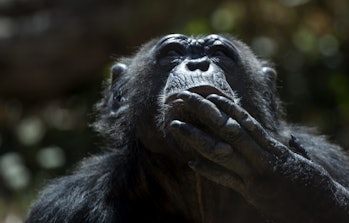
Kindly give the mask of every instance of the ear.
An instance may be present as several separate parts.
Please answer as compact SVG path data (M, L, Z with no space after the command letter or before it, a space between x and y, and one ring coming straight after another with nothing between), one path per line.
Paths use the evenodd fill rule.
M116 63L116 64L112 66L111 71L112 83L111 81L112 85L113 85L118 78L127 71L128 68L126 64L120 63Z
M117 63L111 67L111 84L110 88L111 96L109 100L109 102L111 110L111 115L116 115L121 107L125 104L126 100L122 91L122 90L116 87L116 83L119 79L120 82L120 77L124 74L125 74L128 68L126 64L122 63Z
M113 92L112 97L110 99L110 109L111 115L115 116L119 112L120 108L126 104L126 100L125 97L122 96L122 92L118 91L114 91L116 92Z
M266 66L262 68L262 71L265 77L271 85L273 87L275 87L276 86L277 74L276 70L274 68Z
M266 77L267 77L271 80L272 80L276 81L277 77L277 74L274 68L268 67L264 67L263 66L262 71Z

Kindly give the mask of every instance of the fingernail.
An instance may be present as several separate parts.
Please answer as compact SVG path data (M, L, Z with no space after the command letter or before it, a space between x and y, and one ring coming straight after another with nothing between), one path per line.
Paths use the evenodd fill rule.
M170 127L174 128L178 128L184 123L178 120L173 120L172 122L171 120Z
M177 95L177 97L181 99L185 99L190 97L190 93L187 91L182 91L184 92L179 92Z
M207 99L211 99L211 98L215 99L219 98L219 95L215 94L210 94L205 98Z

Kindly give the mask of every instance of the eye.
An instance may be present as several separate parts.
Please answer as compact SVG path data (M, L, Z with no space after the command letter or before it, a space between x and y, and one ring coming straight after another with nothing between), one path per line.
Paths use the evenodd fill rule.
M178 57L183 56L183 53L181 51L177 50L173 50L175 49L171 50L170 50L166 52L165 56L168 57Z
M212 53L212 56L217 57L227 57L228 56L226 52L223 50L219 50L219 49L215 51Z
M211 57L221 58L224 59L228 59L235 60L236 58L236 56L232 50L230 50L230 48L222 44L218 44L220 45L213 45L209 50L209 52L208 52Z
M160 48L159 51L158 57L161 58L176 58L181 57L185 55L185 50L183 46L179 43L173 42L174 43L169 43Z

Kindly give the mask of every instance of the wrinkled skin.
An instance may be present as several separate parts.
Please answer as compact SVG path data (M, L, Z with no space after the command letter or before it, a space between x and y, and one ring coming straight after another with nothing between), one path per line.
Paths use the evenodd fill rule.
M283 113L275 87L276 71L266 63L257 59L246 45L234 38L212 35L194 38L175 34L148 42L132 57L121 59L112 69L111 83L106 89L104 97L97 106L99 113L95 128L109 139L111 151L85 160L77 171L70 175L54 181L42 194L31 210L27 222L212 222L216 223L227 222L276 222L280 223L297 222L303 223L316 222L349 222L348 192L349 180L348 156L337 146L303 128L289 124L283 118Z
M344 222L348 220L347 206L336 205L337 193L341 194L343 198L347 199L348 193L346 189L331 178L322 167L293 151L270 135L262 126L241 107L227 98L215 95L210 95L206 98L191 92L184 92L177 96L182 99L188 112L197 114L199 120L217 133L220 139L215 139L191 124L175 120L171 122L171 129L177 140L186 143L211 162L199 161L189 161L190 167L201 175L217 183L233 189L238 192L249 202L265 214L283 222L324 222L334 220ZM317 205L316 200L334 203L330 206ZM333 208L338 209L332 213L327 213ZM326 213L325 217L320 213ZM291 215L296 212L296 216Z

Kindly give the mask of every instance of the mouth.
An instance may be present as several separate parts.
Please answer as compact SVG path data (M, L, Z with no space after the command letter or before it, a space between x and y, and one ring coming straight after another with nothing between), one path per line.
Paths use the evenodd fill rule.
M202 86L197 86L186 89L185 90L190 92L198 94L205 98L209 95L214 94L225 97L229 99L232 99L227 95L223 93L223 92L212 86L208 85L200 85ZM177 94L181 92L176 92L166 97L165 104L168 104L176 102L178 100L182 100L177 98Z

